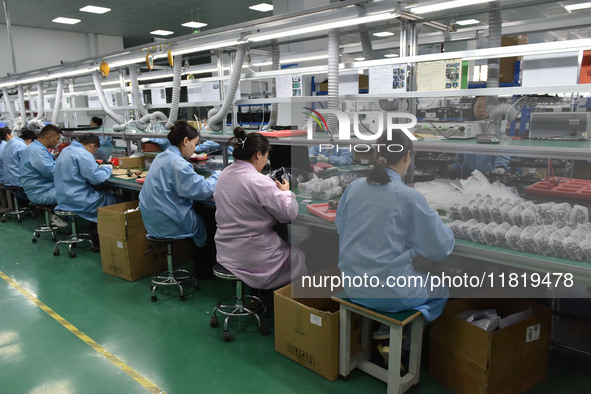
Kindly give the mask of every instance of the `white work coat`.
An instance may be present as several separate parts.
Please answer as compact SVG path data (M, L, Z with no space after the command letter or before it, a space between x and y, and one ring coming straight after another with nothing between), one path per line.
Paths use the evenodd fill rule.
M54 176L55 160L43 144L36 140L21 151L20 165L19 170L20 178L19 178L28 199L34 204L53 205L57 204L54 180Z

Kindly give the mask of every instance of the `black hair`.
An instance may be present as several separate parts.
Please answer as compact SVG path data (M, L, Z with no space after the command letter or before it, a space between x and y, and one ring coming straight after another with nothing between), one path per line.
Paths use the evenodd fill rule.
M0 141L5 141L7 140L7 136L13 132L7 127L3 127L1 128L0 129Z
M86 145L95 144L98 149L100 146L100 141L99 137L96 134L88 133L82 136L79 141L82 145Z
M408 152L413 150L413 144L411 139L400 129L392 130L392 137L389 141L386 133L379 138L376 143L380 149L375 154L376 163L366 179L367 183L377 183L381 185L388 184L391 180L386 171L386 167L390 165L396 165Z
M91 119L91 123L92 122L98 126L102 126L103 122L103 120L101 118L97 117L92 117Z
M173 125L167 137L171 144L178 147L183 141L186 136L190 140L192 140L200 135L198 131L185 120L180 120Z
M263 155L270 151L271 147L267 138L263 135L257 132L248 133L241 127L239 126L234 129L234 136L227 141L235 148L232 154L235 159L249 161L259 150Z
M25 130L21 130L20 138L24 140L35 140L37 137L35 131L28 129L23 129Z
M44 137L52 132L54 132L61 135L62 134L62 130L56 126L52 124L46 124L41 130L38 136L38 138L40 137Z

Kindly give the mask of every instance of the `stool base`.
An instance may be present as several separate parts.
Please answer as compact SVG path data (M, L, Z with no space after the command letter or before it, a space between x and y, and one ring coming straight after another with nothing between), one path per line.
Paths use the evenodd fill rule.
M180 295L179 299L184 302L186 299L182 285L182 283L191 279L193 280L195 289L200 289L196 279L192 275L189 271L180 269L176 269L178 270L169 271L160 275L156 275L152 277L151 282L152 283L151 288L152 294L151 298L152 302L156 302L158 300L156 294L155 295L158 286L178 286L180 291Z

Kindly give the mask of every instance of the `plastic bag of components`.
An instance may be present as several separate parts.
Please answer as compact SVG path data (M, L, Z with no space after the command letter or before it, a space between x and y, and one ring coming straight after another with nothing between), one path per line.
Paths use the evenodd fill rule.
M466 235L462 227L463 222L460 220L456 220L450 223L449 224L449 228L450 227L454 235L454 237L462 239L466 238Z
M481 220L480 209L483 204L483 198L479 198L479 199L471 203L469 207L471 216L473 218L480 222Z
M353 171L349 171L340 176L340 186L344 189L352 182L357 179L365 177L369 174L370 170L357 170Z
M522 230L521 228L517 226L513 226L506 234L505 239L506 237L506 242L509 247L514 250L522 250L522 246L521 235Z
M508 202L509 201L505 202L503 200L499 201L498 201L491 205L490 210L489 208L489 213L491 220L492 221L498 224L499 224L503 223L502 210L502 209Z
M521 218L522 226L526 227L541 224L541 219L538 215L536 211L535 206L530 206L526 208L521 212Z
M482 238L484 242L488 245L497 245L497 239L495 235L494 231L499 225L495 223L489 223L482 228L481 233Z
M450 207L449 208L447 211L447 215L449 219L453 221L457 220L461 220L461 216L459 212L460 206L460 204L456 202L455 204Z
M491 220L490 212L490 208L493 202L492 198L489 196L485 196L479 208L480 220L480 221L485 223L489 223L493 220Z
M555 217L555 223L559 227L563 227L569 223L572 211L572 206L568 203L564 202L566 203L562 203L554 205L553 210Z
M523 209L520 203L520 205L515 206L510 210L508 214L509 218L509 223L510 223L514 226L522 227L522 220L521 213Z
M292 179L290 168L282 167L279 168L271 171L266 175L273 179L278 180L281 178L289 182L291 187Z
M502 222L511 223L511 219L509 215L509 213L515 206L515 202L511 201L510 201L500 207L500 210Z
M561 231L556 231L550 235L548 239L550 247L552 250L552 255L559 257L567 257L565 253L564 247L562 241L567 237L560 232Z
M461 226L461 233L464 234L464 237L462 238L470 240L470 237L468 233L468 229L473 226L474 226L479 223L475 219L471 219L467 221L462 223L460 226Z
M523 248L522 251L532 253L536 253L538 252L536 243L534 237L537 232L541 232L539 226L529 226L524 228L521 234L521 244Z
M535 208L543 224L549 225L555 222L556 218L554 211L554 207L556 204L552 202L546 203L536 205Z
M558 231L565 237L569 237L574 230L574 229L569 226L567 226L560 228Z
M579 229L588 235L591 235L591 223L589 222L587 223L578 224L576 228Z
M462 220L466 222L473 218L470 209L470 205L477 200L470 200L469 202L460 206L459 211L461 219Z
M467 234L469 238L472 242L479 243L484 243L484 241L482 237L482 229L487 225L484 223L477 223L467 229Z
M580 245L580 244L584 239L582 240L575 236L571 235L571 236L564 238L562 242L562 245L565 252L566 256L572 260L581 261L583 260L584 253Z
M507 222L503 222L503 223L497 226L493 231L493 233L496 239L496 245L507 247L508 245L506 240L506 236L507 232L511 229L511 225Z
M323 190L318 193L312 193L312 198L316 199L325 200L329 200L339 196L343 193L343 188L339 186L338 186L325 190Z
M576 225L585 223L589 222L589 212L587 208L587 207L579 205L574 205L571 212L570 219L570 224L576 226Z
M585 261L590 262L591 262L591 237L587 237L580 245L581 249L584 255L584 257Z
M547 225L539 228L541 229L534 234L533 239L536 245L536 249L538 253L541 253L545 255L552 255L553 251L550 245L549 240L550 235L555 232L559 230L557 226L551 225Z

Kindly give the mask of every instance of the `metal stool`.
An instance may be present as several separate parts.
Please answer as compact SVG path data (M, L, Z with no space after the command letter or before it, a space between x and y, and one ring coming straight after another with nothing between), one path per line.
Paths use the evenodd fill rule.
M270 330L266 327L262 325L259 310L264 307L264 301L257 296L249 295L244 295L242 281L221 265L216 263L213 268L213 272L215 276L221 279L235 281L236 291L236 295L226 297L220 300L214 309L210 322L211 327L218 327L219 323L217 313L225 315L223 337L224 341L228 342L233 339L228 327L230 317L247 316L253 315L257 320L258 326L260 334L265 335L270 334ZM255 307L251 309L243 303L245 299L255 303ZM228 305L223 303L231 299L235 303Z
M63 239L56 242L55 248L53 252L54 256L59 256L60 252L59 247L59 243L68 244L69 253L69 257L72 258L76 257L75 249L77 244L83 242L89 242L94 250L95 246L93 242L90 234L84 233L78 233L76 226L76 218L77 214L75 212L54 210L55 214L59 216L65 216L71 226L71 233L69 238Z
M172 245L176 242L184 239L162 238L157 238L152 236L146 235L147 240L156 244L167 244L167 257L168 271L158 275L154 275L151 280L151 293L152 291L151 301L155 303L158 299L156 295L156 290L158 286L178 286L180 291L180 300L185 301L186 299L182 285L182 282L193 279L195 289L200 289L197 281L189 271L181 269L174 270L173 264ZM153 249L150 249L143 254L145 254L151 251Z
M8 209L3 213L1 221L2 223L6 223L6 216L9 215L9 219L12 216L16 216L19 223L21 222L21 213L28 213L34 218L35 216L33 211L28 208L24 207L25 208L20 208L18 203L17 192L18 190L22 190L22 186L13 186L1 185L0 190L9 191L12 197L13 201L13 205L12 209Z
M32 240L33 243L36 243L42 232L50 232L52 237L51 240L55 242L56 240L55 232L59 230L59 227L53 224L50 219L50 216L55 206L50 205L32 204L34 205L43 208L45 217L45 224L37 227L34 230Z

